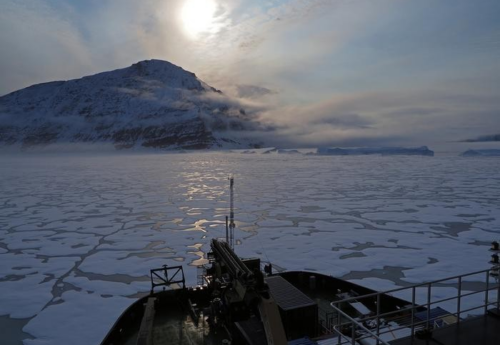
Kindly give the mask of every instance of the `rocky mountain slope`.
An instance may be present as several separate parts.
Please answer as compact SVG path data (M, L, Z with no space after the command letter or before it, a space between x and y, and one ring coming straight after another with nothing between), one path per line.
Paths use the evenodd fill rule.
M32 86L0 97L0 146L18 145L23 148L60 143L111 143L117 148L145 147L175 149L240 148L257 146L250 140L244 139L245 135L258 129L260 125L239 106L237 102L233 102L219 91L199 80L196 75L168 62L159 60L140 61L127 68L102 73L74 80L49 82Z

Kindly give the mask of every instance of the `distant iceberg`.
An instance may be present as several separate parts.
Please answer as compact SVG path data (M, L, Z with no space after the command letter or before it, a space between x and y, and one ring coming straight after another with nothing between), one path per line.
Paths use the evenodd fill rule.
M302 154L299 150L293 149L280 149L276 148L272 147L274 148L259 149L249 150L234 150L231 152L237 152L241 154Z
M415 148L393 147L377 147L355 148L317 148L317 155L332 155L336 156L353 155L415 155L430 156L434 156L434 152L425 146Z
M500 156L500 149L478 149L472 150L474 149L469 149L461 154L461 156L466 157L489 157Z
M300 154L301 152L297 151L299 150L291 149L278 149L277 152L279 154Z
M277 152L277 149L275 148L271 148L267 150L261 153L265 154L269 154Z

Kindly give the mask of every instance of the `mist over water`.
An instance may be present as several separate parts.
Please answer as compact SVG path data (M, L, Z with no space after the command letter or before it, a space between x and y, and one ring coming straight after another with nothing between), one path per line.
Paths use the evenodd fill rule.
M120 155L58 155L3 157L0 172L0 315L25 321L23 330L36 339L26 340L25 344L42 344L41 338L50 339L52 343L74 342L74 332L83 334L78 344L99 343L123 309L142 293L149 292L149 269L163 266L183 264L188 284L196 284L196 265L202 264L212 238L225 236L225 217L229 212L229 175L235 176L236 253L242 256L257 256L287 270L313 270L339 277L384 279L401 285L440 278L487 268L489 242L500 239L500 160L493 158L465 158L454 155L438 155L434 157L374 156L328 157L226 153L211 153ZM74 320L69 326L62 325L67 318ZM26 338L18 329L16 338Z

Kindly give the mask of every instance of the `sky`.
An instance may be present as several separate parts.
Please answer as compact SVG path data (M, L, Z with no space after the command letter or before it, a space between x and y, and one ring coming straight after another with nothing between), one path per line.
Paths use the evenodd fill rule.
M203 81L259 111L260 121L280 128L280 134L303 145L341 144L346 145L420 145L461 140L500 132L500 0L159 0L0 0L0 95L41 82L71 79L128 66L138 61L149 59L166 60L194 73Z

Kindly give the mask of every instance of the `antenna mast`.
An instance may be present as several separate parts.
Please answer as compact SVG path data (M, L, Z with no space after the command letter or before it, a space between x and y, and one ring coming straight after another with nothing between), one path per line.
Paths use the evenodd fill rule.
M235 226L234 219L234 179L232 176L229 178L230 184L230 206L229 227L229 245L234 251L234 230Z

